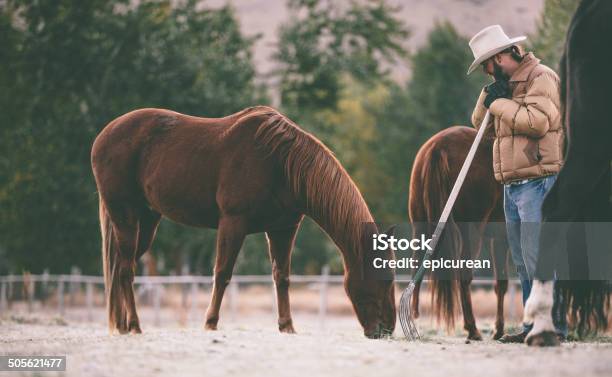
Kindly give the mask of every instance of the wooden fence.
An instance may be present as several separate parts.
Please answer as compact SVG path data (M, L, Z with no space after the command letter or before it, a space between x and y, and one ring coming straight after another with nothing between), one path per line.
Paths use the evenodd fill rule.
M56 308L58 315L64 316L66 308L66 300L73 304L75 294L85 286L85 306L88 320L93 319L94 303L94 288L103 289L104 281L103 276L90 276L80 274L77 268L71 274L61 275L53 275L46 273L37 275L31 274L0 276L0 315L9 311L15 284L22 284L20 299L27 302L28 311L32 312L36 298L35 292L42 292L42 297L48 297L47 293L55 286ZM173 285L181 285L184 298L183 302L189 302L189 309L191 313L196 312L197 298L201 286L211 288L213 280L211 276L180 275L170 276L136 276L134 282L136 291L141 295L147 293L151 298L151 304L154 310L154 323L159 326L160 320L161 302L165 291L164 286ZM330 285L338 285L342 284L344 277L340 275L330 275L329 269L326 265L322 270L321 275L291 275L291 283L307 284L308 288L319 291L318 315L322 325L328 313L328 289ZM235 317L237 311L240 285L262 284L271 286L271 299L274 312L276 311L275 289L271 275L234 275L226 292L226 298L228 302L230 314ZM513 306L518 285L518 281L512 279L509 283L509 291L508 312L514 314ZM473 280L472 285L482 287L493 287L494 281L490 280ZM395 277L398 285L403 288L410 280L410 276L400 275ZM191 296L189 300L184 299L186 295ZM424 286L429 283L424 280Z

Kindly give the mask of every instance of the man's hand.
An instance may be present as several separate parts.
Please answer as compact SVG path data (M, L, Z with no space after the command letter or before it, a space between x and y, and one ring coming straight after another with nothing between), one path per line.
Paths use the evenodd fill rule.
M484 101L484 107L489 108L494 101L499 98L509 98L511 93L508 81L502 80L498 80L484 88L487 93L487 95Z

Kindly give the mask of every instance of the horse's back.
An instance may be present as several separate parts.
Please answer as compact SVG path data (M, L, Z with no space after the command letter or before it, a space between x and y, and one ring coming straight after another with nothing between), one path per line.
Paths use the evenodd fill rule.
M202 148L215 145L215 139L222 129L222 121L217 125L202 118L189 116L168 110L151 108L136 110L123 115L110 122L100 133L96 138L92 146L91 159L92 166L96 179L112 180L113 176L120 181L122 185L132 186L136 185L143 172L164 156L171 159L178 153L187 153L198 146Z
M471 147L477 133L474 128L462 126L453 126L440 131L423 144L416 156L411 177L409 203L409 211L412 221L438 221L429 217L438 217ZM453 212L457 221L479 221L484 217L488 216L491 210L500 208L501 187L494 179L492 161L492 140L484 138L479 146L465 181L459 195Z
M197 226L216 227L221 213L240 213L262 211L254 203L270 206L266 198L285 198L283 172L257 148L255 137L258 127L271 116L279 113L265 106L246 109L223 118L200 118L160 109L141 109L126 114L109 123L96 140L92 149L92 165L101 196L107 201L116 201L148 207L180 223Z
M427 140L418 151L414 161L411 181L419 182L423 184L422 180L426 171L434 168L432 165L436 159L443 158L449 162L448 170L449 178L456 178L461 167L461 163L457 162L464 160L471 145L475 138L477 131L471 127L459 126L453 126L440 131ZM477 157L482 157L479 162L476 157L473 165L480 165L482 160L488 157L483 153L483 148L479 148ZM490 155L488 160L491 160Z

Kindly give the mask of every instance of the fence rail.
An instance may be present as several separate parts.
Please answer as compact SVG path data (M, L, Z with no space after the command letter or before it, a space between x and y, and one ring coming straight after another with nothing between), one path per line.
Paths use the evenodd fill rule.
M104 278L100 276L82 275L77 270L71 274L53 275L45 273L37 275L33 274L11 275L0 276L0 314L8 310L14 284L23 284L24 299L28 302L28 311L33 311L37 283L42 286L44 292L48 292L48 285L56 285L57 310L60 316L64 316L67 296L73 301L74 293L79 290L85 285L85 304L88 320L93 319L94 301L94 286L100 286L104 284ZM197 296L201 285L213 285L213 276L181 275L170 276L136 276L134 282L135 288L139 294L149 293L154 311L154 321L157 326L160 322L161 303L165 285L183 285L183 303L187 302L186 296L190 296L189 311L196 313ZM322 275L291 275L291 283L308 284L310 289L319 290L319 301L318 316L323 326L328 310L328 286L342 284L344 277L340 275L331 275L327 266L322 269ZM275 289L271 275L233 275L226 294L231 315L236 316L240 285L257 284L270 284L272 293L272 309L276 311ZM509 292L508 310L510 314L514 313L513 305L519 281L509 280ZM493 287L494 280L473 280L472 285L482 287ZM410 281L410 275L397 275L396 282L403 285ZM428 280L422 283L427 286Z
M83 283L104 284L104 279L102 276L73 274L60 274L56 275L34 274L29 275L8 275L0 276L0 283L19 282L26 280L33 282L68 282ZM166 276L135 276L134 280L134 284L188 284L192 283L205 284L212 284L212 276L188 275L170 275ZM323 274L319 275L291 275L290 280L296 283L314 283L319 282L324 279L331 283L342 283L344 279L344 275L338 275ZM271 275L233 275L231 281L239 283L273 283ZM489 279L483 279L481 280L473 280L471 285L480 286L492 286L496 281ZM397 275L394 280L398 283L408 283L411 279L411 275ZM423 284L427 285L428 281L424 279Z

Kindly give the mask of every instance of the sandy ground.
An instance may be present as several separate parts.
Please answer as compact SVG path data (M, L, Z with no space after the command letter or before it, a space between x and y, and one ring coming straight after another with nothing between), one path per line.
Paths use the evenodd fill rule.
M45 376L59 375L76 376L308 376L342 375L359 376L516 376L520 375L543 376L612 376L612 339L606 338L584 343L565 343L559 348L535 349L520 345L503 345L490 340L466 344L461 331L455 337L438 333L419 324L425 336L423 341L414 343L401 339L401 329L397 330L393 339L381 340L369 340L363 337L355 319L351 317L329 317L322 327L316 316L296 316L295 321L298 334L290 335L277 333L272 316L221 319L219 331L205 331L193 322L184 328L173 325L155 327L143 322L143 335L109 336L103 323L71 323L52 317L39 317L13 315L0 319L0 355L67 355L67 370L65 374L45 372ZM490 331L486 324L481 327L486 338L490 338ZM0 375L20 375L16 373L0 372Z

